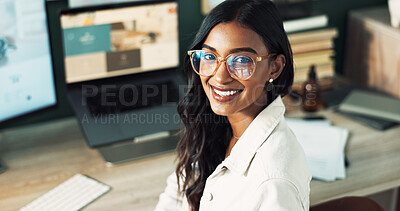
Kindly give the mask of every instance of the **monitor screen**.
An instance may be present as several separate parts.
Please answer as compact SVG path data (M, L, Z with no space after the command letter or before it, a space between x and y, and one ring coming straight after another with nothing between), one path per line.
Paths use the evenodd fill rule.
M44 5L46 0L0 0L0 122L56 104L55 86L54 81L46 22L46 15Z
M123 75L165 69L179 66L178 25L177 2L161 2L143 5L133 5L116 8L111 8L98 7L97 11L91 8L80 10L76 10L64 11L61 16L61 23L63 39L65 72L67 83L72 83Z

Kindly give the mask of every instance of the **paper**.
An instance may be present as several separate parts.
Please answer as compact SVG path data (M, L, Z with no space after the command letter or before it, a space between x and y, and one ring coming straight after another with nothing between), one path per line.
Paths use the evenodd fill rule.
M328 120L303 120L286 118L287 122L290 127L305 151L307 162L310 168L313 178L325 181L333 181L336 179L345 179L345 173L344 150L348 135L348 130L340 127L332 126Z
M341 152L340 153L344 156L339 156L337 171L336 179L344 179L346 175L345 174L345 148L349 133L347 129L341 128L340 128L342 131L340 143L339 148L340 150L341 148Z

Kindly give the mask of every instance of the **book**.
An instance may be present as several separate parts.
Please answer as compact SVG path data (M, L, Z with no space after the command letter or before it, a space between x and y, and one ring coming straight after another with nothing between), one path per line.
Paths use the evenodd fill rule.
M362 124L373 128L378 130L382 130L382 131L398 125L399 123L394 122L392 121L376 118L363 115L356 114L352 113L342 112L338 111L339 113L348 117Z
M320 63L315 65L317 72L320 69L331 68L329 67L334 67L335 63L333 60L331 60L329 61L324 63ZM294 71L297 72L307 71L308 72L310 68L310 66L294 66ZM318 78L318 75L317 76Z
M295 68L303 68L308 67L312 65L325 64L333 61L332 57L334 56L334 50L330 49L331 50L326 50L313 52L307 53L297 54L293 55L293 60Z
M304 32L300 32L296 33L288 34L288 38L290 42L292 45L298 43L312 42L321 40L332 39L336 38L338 36L338 32L336 28L327 28L325 29L321 29Z
M331 39L326 39L324 40L320 40L302 43L295 43L291 45L292 50L293 54L297 54L311 52L317 51L324 50L332 49L334 46L333 40Z
M325 27L328 25L328 16L325 14L321 14L323 15L318 15L307 17L289 20L283 21L283 25L286 32L289 33L306 30L318 28Z
M311 52L295 54L293 55L294 59L306 59L314 57L329 56L333 56L334 54L334 50L330 49L326 50L323 50Z
M340 111L373 117L391 121L400 122L400 99L392 97L378 93L366 91L355 89L349 93L340 105L339 104L338 110Z
M324 65L320 66L317 66L315 67L317 78L320 79L324 78L333 77L335 74L334 66L332 65ZM294 75L294 83L301 83L307 81L308 77L308 73L309 73L308 69L304 69L300 70L295 70Z
M334 85L332 77L326 77L328 78L324 78L318 79L318 83L320 88L320 90L325 91L331 89ZM300 94L303 94L304 83L298 82L297 83L293 83L292 88L292 90Z

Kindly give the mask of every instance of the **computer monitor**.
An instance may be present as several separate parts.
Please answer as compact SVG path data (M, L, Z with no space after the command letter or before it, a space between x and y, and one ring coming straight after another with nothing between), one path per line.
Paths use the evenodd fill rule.
M53 70L51 62L51 58L45 8L45 0L1 0L0 3L0 128L7 128L10 122L18 118L22 118L26 116L56 105L57 101L56 94ZM0 172L5 171L5 167L0 161ZM0 142L2 137L0 133Z
M4 125L6 121L55 105L57 101L56 96L54 79L51 58L48 35L44 0L35 1L29 0L2 0L0 3L0 102L0 124Z
M85 7L66 11L61 14L61 25L63 38L65 63L66 83L74 83L117 76L141 73L152 71L178 67L179 63L179 52L177 3L174 1L143 1L143 3L107 5L94 7Z
M178 74L179 61L178 4L176 0L158 0L156 1L141 1L76 8L62 8L58 16L61 42L56 43L62 46L63 69L68 96L89 146L98 149L108 162L114 163L172 150L176 148L176 137L168 137L182 127L176 107L176 103L179 97L181 80ZM112 94L107 91L106 87L111 87ZM108 156L110 151L118 152ZM48 9L54 4L47 3ZM159 116L163 117L164 121L159 121ZM118 158L114 159L114 154L118 154Z

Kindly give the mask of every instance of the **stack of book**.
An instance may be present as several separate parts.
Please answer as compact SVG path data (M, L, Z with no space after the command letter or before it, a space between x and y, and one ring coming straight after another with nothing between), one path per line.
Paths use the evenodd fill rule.
M293 53L294 67L294 83L300 84L304 82L308 79L308 73L311 65L315 65L315 69L317 74L318 79L329 78L333 77L335 73L335 61L334 40L337 36L338 32L336 28L324 28L322 29L317 29L309 31L303 32L292 33L288 35L291 45Z
M315 70L321 89L328 88L333 81L329 79L333 77L335 72L334 56L335 55L333 39L339 34L336 28L328 28L329 24L329 16L320 11L313 9L314 5L317 0L274 0L282 16L284 29L288 35L292 48L294 60L294 68L295 72L294 77L294 83L292 89L298 91L302 91L302 85L308 78L308 73L311 65L315 65ZM330 78L327 80L324 78Z

